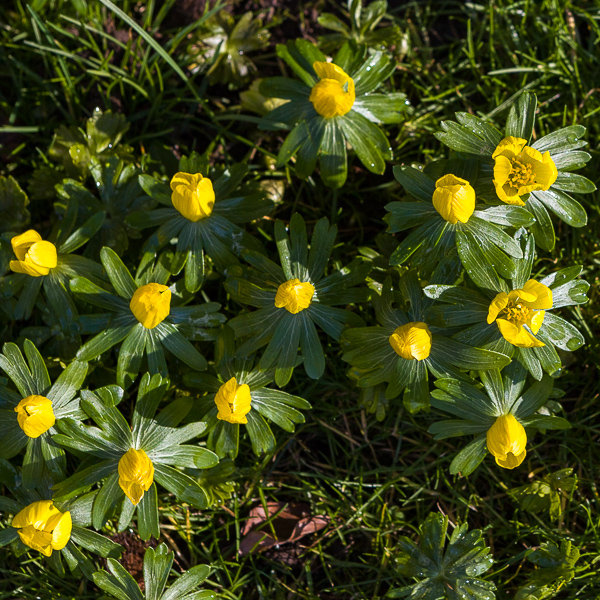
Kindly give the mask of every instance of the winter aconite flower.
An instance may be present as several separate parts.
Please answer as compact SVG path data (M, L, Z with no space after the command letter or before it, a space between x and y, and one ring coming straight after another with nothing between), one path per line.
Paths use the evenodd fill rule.
M432 201L433 205L439 214L447 221L452 224L456 224L457 222L466 223L472 215L475 209L476 198L474 189L467 180L448 174L438 179L435 184L436 188L433 194Z
M178 172L172 178L170 184L172 192L171 199L174 207L189 221L196 222L211 215L215 201L215 194L211 180L207 177L203 177L201 173L191 174L182 172Z
M386 52L377 51L365 56L364 47L346 47L346 51L336 55L335 62L328 62L327 57L313 44L305 40L296 40L277 46L277 53L301 81L283 77L272 77L262 81L260 91L264 96L288 100L285 104L274 109L261 121L260 127L267 130L288 129L289 133L278 153L277 165L281 167L295 157L295 174L304 179L312 174L318 161L322 180L327 187L338 189L347 179L347 146L351 147L365 168L374 173L383 174L387 162L393 158L390 143L380 124L403 122L410 107L403 93L374 93L395 70L395 65Z
M17 259L9 262L12 273L3 277L2 288L2 310L14 320L29 320L36 304L43 307L36 322L36 335L46 340L55 337L54 346L50 351L56 355L67 358L72 357L81 343L78 312L69 290L69 280L80 274L100 284L106 279L101 266L89 258L73 253L87 242L100 230L106 215L100 210L75 230L79 203L73 198L65 199L64 216L52 231L48 240L44 240L40 234L33 229L11 238L12 249Z
M257 311L241 313L228 322L238 338L245 338L238 351L240 358L266 346L259 365L265 370L275 366L275 381L281 388L288 382L298 362L298 349L302 352L304 367L310 378L317 379L323 375L325 368L325 357L316 326L337 340L347 324L362 325L362 319L346 308L336 307L366 300L369 294L368 289L356 287L366 278L371 266L361 258L357 258L348 265L325 276L325 272L335 241L337 228L324 217L316 223L309 245L304 219L296 212L290 222L289 235L283 222L278 220L275 224L275 235L281 266L256 252L249 251L243 254L252 268L229 267L225 287L235 301L258 308Z
M140 323L147 329L153 329L163 321L170 314L171 290L165 285L154 283L150 283L140 286L134 293L130 302L130 308L133 314Z
M420 322L410 322L395 329L393 333L389 338L389 343L397 354L401 357L407 360L423 360L430 356L432 341L432 335L426 323Z
M174 256L168 269L175 275L184 270L186 289L190 292L198 292L210 267L205 256L210 258L216 270L222 272L232 264L238 264L241 252L246 248L265 253L262 244L239 225L261 218L270 212L274 204L256 182L242 183L248 171L247 165L236 164L226 167L209 167L207 158L194 153L189 157L182 157L179 163L179 171L168 184L148 175L140 175L140 183L146 192L163 205L156 210L133 213L126 222L135 229L157 228L145 244L143 250L147 255L155 255L161 248L171 245Z
M37 438L55 425L55 416L52 407L52 401L44 396L36 395L30 395L20 401L14 410L17 414L17 420L19 425L28 438Z
M251 398L250 389L247 384L238 384L235 377L231 377L227 382L220 386L215 396L215 403L218 409L217 418L234 424L248 424L246 416L251 409Z
M476 469L488 452L492 454L500 467L512 469L520 465L526 456L527 432L538 430L543 434L548 430L570 429L569 422L553 413L561 410L559 403L552 398L554 379L545 374L531 385L527 386L527 371L521 362L514 360L501 370L493 369L479 373L483 386L474 386L467 382L448 378L441 378L435 381L435 389L431 394L431 407L445 413L446 420L437 421L430 426L429 431L438 440L454 437L477 436L457 453L450 466L450 473L468 475Z
M15 272L29 275L33 277L38 277L49 274L50 270L57 266L57 250L55 245L48 241L43 241L41 235L34 230L29 230L20 235L14 236L11 240L12 248L18 260L10 260L10 269Z
M497 417L494 423L486 433L487 450L495 457L496 463L503 468L512 469L519 466L523 461L526 455L526 450L527 436L523 426L511 413Z
M542 155L539 151L527 145L527 140L516 137L510 136L503 139L498 145L491 157L495 160L493 182L499 199L508 204L525 205L521 197L535 190L548 190L552 184L556 181L558 173L556 166L548 150Z
M430 310L431 322L439 326L461 328L453 337L459 341L502 353L521 363L536 379L541 380L543 373L554 374L561 368L562 362L556 348L565 351L574 351L583 345L584 339L581 333L566 320L554 313L555 309L587 302L588 282L576 279L582 267L570 267L548 275L538 281L530 279L535 249L534 237L521 229L515 235L523 250L523 259L514 260L515 267L510 283L503 281L490 281L489 286L475 289L471 286L441 285L428 285L424 291L427 296L438 301Z
M315 61L312 66L320 81L313 86L309 99L318 113L327 119L338 116L342 116L350 111L356 99L354 80L346 74L342 68L332 63L319 61Z
M300 282L300 279L295 278L281 284L278 288L274 303L277 308L284 308L292 314L297 314L303 310L307 309L310 305L316 288L309 282Z
M87 363L74 360L66 367L54 382L50 379L45 362L34 344L26 339L23 344L25 358L17 345L12 343L4 344L0 358L0 367L13 382L15 389L0 384L0 459L10 459L26 449L23 460L21 477L23 488L34 489L43 480L61 481L66 475L66 459L64 451L54 442L53 437L57 432L56 427L62 419L70 417L83 418L78 397L79 390L84 381L88 367Z
M488 325L495 321L503 337L513 345L528 348L545 346L543 342L531 334L537 334L543 323L546 309L552 308L553 301L552 292L548 287L532 279L526 282L522 289L513 290L508 293L501 292L493 299L490 305L487 319Z
M156 417L155 413L170 383L158 374L152 376L145 374L140 380L131 426L111 399L123 397L123 390L114 385L99 389L94 393L86 390L81 393L81 407L96 425L86 425L76 419L64 419L57 424L61 432L54 439L62 446L76 451L84 448L90 459L86 467L54 486L56 499L65 500L85 492L96 483L105 480L95 498L91 520L95 529L102 529L115 505L120 507L120 527L127 527L137 509L137 529L143 540L159 536L157 485L164 487L181 501L198 508L207 508L208 496L200 484L182 470L212 468L218 461L217 455L205 448L184 443L205 432L207 423L195 422L182 427L177 427L191 409L193 402L189 397L179 398L167 404Z
M232 329L225 325L221 330L216 343L215 356L215 375L190 372L183 377L186 385L199 390L205 394L196 399L193 407L186 419L189 423L204 422L209 432L207 446L221 458L228 456L234 460L238 454L240 437L248 435L253 451L258 456L273 452L277 446L271 423L290 433L294 432L296 425L306 421L302 411L310 409L311 405L304 399L277 389L267 387L275 378L275 368L261 369L253 354L245 353L238 358L236 354L236 339Z
M119 485L132 504L138 505L142 498L145 492L149 490L153 482L154 472L154 467L144 450L137 450L131 447L120 459L118 465Z
M457 166L465 170L455 159L454 163L432 162L422 171L409 166L395 166L393 170L395 178L415 200L394 201L386 205L387 215L383 218L388 224L390 234L414 228L400 243L389 259L393 266L406 263L409 259L412 267L417 269L421 277L437 283L448 283L455 280L463 266L471 278L481 287L489 287L489 280L498 281L503 277L509 277L514 267L514 259L522 258L522 252L518 245L503 228L508 225L529 225L534 219L525 208L514 206L502 206L488 207L483 204L476 205L475 190L470 181L453 173L440 176L446 168Z
M37 550L49 558L53 551L63 549L69 541L72 529L72 522L70 512L61 512L54 505L52 500L42 500L34 502L19 512L13 519L11 525L16 528L21 541L32 549Z
M435 134L438 139L460 154L469 172L478 171L479 175L473 185L478 199L496 205L524 206L536 220L521 226L527 226L535 238L536 245L551 252L555 244L555 233L549 211L553 213L566 224L573 227L584 227L587 223L586 211L579 202L572 197L571 193L592 193L597 188L592 181L573 172L590 160L591 155L581 150L587 143L582 138L586 128L580 125L573 125L550 132L546 135L538 137L529 145L532 139L537 116L537 99L534 93L523 92L518 95L510 109L505 126L500 130L487 120L483 120L469 113L456 113L457 122L445 121L441 123L442 131Z
M98 334L86 341L76 354L80 360L91 360L122 342L117 364L117 384L127 388L135 379L140 370L144 353L148 358L148 368L151 373L167 374L167 363L163 347L190 367L200 370L206 369L206 361L190 340L215 338L208 329L219 325L226 319L218 311L221 305L208 302L201 305L185 306L171 306L172 293L166 284L170 275L162 266L154 270L147 267L136 280L117 254L111 248L105 247L101 251L101 260L116 293L112 294L83 277L74 278L71 282L71 290L84 301L103 309L103 314L88 317L85 322L93 325L88 328L82 328L84 333Z

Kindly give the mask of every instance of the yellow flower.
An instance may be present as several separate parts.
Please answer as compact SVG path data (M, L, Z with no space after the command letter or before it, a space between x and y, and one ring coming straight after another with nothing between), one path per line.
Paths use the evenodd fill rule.
M280 308L285 307L286 310L292 314L296 314L309 307L311 303L315 290L314 286L308 282L301 282L296 278L282 283L278 288L275 300L275 307Z
M526 449L527 437L523 425L511 414L499 416L487 432L487 448L495 457L496 463L503 468L512 469L520 465L523 461L526 455Z
M433 204L438 213L447 221L452 224L456 224L457 222L466 223L472 215L475 209L476 198L474 189L467 180L449 174L442 177L436 181L436 187L432 198Z
M218 409L217 418L235 424L247 424L247 414L251 409L251 400L250 389L247 384L243 384L239 385L234 376L220 387L215 397L215 403Z
M28 230L22 234L15 236L11 239L12 248L18 260L14 260L10 261L10 269L15 272L22 273L35 277L48 275L51 268L57 267L57 251L55 246L51 242L43 241L39 233L34 230Z
M309 99L318 113L325 118L330 118L344 115L350 111L355 101L355 87L353 79L346 74L340 67L332 63L317 61L313 63L313 68L320 80L312 89Z
M432 343L432 338L431 333L427 325L422 322L410 322L397 328L389 338L389 343L398 355L407 360L424 360L430 355Z
M553 303L552 292L548 287L532 279L526 282L522 289L513 290L507 294L503 292L496 295L489 307L487 323L491 325L495 320L503 337L513 345L527 348L544 346L545 344L536 338L523 326L526 325L536 335L543 323L546 309L551 308Z
M170 313L171 290L166 286L156 283L149 283L138 288L135 292L130 302L130 308L133 314L140 323L148 329L152 329L162 322Z
M173 177L170 183L172 191L172 202L175 208L187 219L193 222L196 222L211 215L214 206L215 198L212 182L209 178L203 177L200 173L194 174L190 174L182 172L178 172Z
M20 427L27 436L31 438L37 438L55 425L55 418L51 400L43 396L37 395L30 395L20 401L14 410L17 414L17 420Z
M144 451L131 448L120 458L118 465L119 485L133 505L137 505L142 499L144 492L149 490L153 482L154 470L153 464Z
M66 546L70 538L72 527L72 522L70 512L60 512L53 504L53 500L44 500L34 502L19 512L12 520L12 527L16 528L23 543L33 549L39 551L49 558L54 550L61 550Z
M543 155L538 151L526 145L526 140L510 136L503 139L497 147L492 156L495 161L493 182L499 199L508 204L524 206L525 204L521 197L533 191L540 190L548 190L556 180L558 172L554 162L547 150Z

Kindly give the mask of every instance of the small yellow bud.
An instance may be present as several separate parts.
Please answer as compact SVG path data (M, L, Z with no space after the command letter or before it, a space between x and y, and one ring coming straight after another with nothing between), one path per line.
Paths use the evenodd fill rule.
M472 215L475 209L476 199L475 191L467 180L449 174L442 177L436 181L436 188L433 194L432 201L435 208L442 217L451 224L456 224L457 222L466 223Z
M251 398L250 389L247 384L238 385L234 376L220 387L215 397L215 403L218 409L217 418L235 424L247 424L247 414L251 409Z
M537 190L548 190L557 179L558 171L555 164L548 151L543 154L531 147L526 145L526 139L510 136L503 139L497 147L492 156L495 162L493 173L493 182L499 199L508 204L522 206L526 204L521 197Z
M17 414L17 420L20 427L27 436L31 438L37 438L55 425L55 418L51 400L43 396L37 395L30 395L20 401L14 410Z
M12 527L17 528L19 536L24 544L33 549L39 551L49 558L54 550L61 550L66 546L70 538L72 527L71 515L68 511L63 513L54 506L52 500L35 501L19 512L12 520Z
M308 282L301 282L296 278L282 283L278 288L275 300L275 307L279 308L283 307L292 314L296 314L309 307L311 303L315 290L314 286Z
M215 198L212 182L209 178L203 177L200 173L194 174L190 174L182 172L178 172L173 177L170 184L172 191L172 202L175 208L187 219L193 222L196 222L211 215L214 206Z
M130 302L130 308L133 314L140 323L148 329L153 329L165 319L170 313L171 291L167 286L155 283L149 283L138 288L135 292Z
M141 500L145 491L149 490L153 482L154 470L153 464L144 451L131 448L120 458L118 465L119 485L133 505L137 505Z
M389 343L398 355L407 360L411 360L415 359L419 361L428 358L431 352L432 340L431 332L426 324L422 322L410 322L397 328L389 338Z
M332 63L317 61L313 63L313 67L320 80L312 89L309 99L312 103L317 113L326 118L330 118L344 115L350 111L355 101L355 87L353 79L346 74L340 67Z
M503 468L512 469L520 465L523 461L526 455L526 449L527 437L523 425L511 414L499 416L487 432L487 448L495 457L496 463Z
M22 234L15 236L11 239L12 248L18 260L14 260L10 261L10 269L14 272L21 273L36 277L48 275L51 268L57 267L57 251L55 246L51 242L43 241L39 233L34 230L28 230Z

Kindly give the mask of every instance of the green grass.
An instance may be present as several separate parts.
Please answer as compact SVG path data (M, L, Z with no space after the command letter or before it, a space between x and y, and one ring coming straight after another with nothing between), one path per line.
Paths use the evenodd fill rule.
M277 431L278 453L262 461L243 450L236 464L236 495L222 507L199 513L177 505L163 509L164 541L176 551L176 568L209 561L217 569L210 579L224 599L377 599L399 584L393 571L398 536L417 537L419 525L431 511L443 511L454 525L465 522L483 531L496 563L487 575L498 587L497 598L512 598L534 571L524 552L549 541L571 540L582 551L574 581L560 587L556 598L586 600L600 597L600 500L597 487L600 461L600 412L598 283L600 217L598 192L579 198L589 214L588 227L572 230L555 220L558 241L555 255L540 254L533 272L545 273L574 264L584 264L584 275L592 284L589 304L562 313L585 332L588 344L572 356L558 386L566 392L562 402L573 429L539 435L529 442L526 464L515 472L498 469L489 456L470 478L452 477L447 470L459 444L451 440L434 443L426 431L435 415L409 415L401 406L391 405L382 423L361 407L337 347L330 347L326 376L316 383L297 373L286 391L306 397L315 407L293 436ZM166 23L174 2L149 3L146 12L136 12L133 1L118 4L149 35L161 34L161 50L139 39L135 31L123 42L107 30L108 3L90 2L81 15L65 0L47 2L16 2L0 10L0 111L2 127L0 175L12 174L26 190L33 168L43 164L54 129L61 124L81 126L95 105L125 113L132 126L124 139L139 153L153 147L153 158L162 152L212 149L214 161L250 161L253 171L262 178L284 178L286 195L275 216L286 219L298 209L310 223L325 215L339 224L338 259L343 260L359 246L376 247L376 237L384 231L384 204L401 193L388 168L383 178L365 172L353 158L346 187L337 193L323 188L318 177L301 182L290 172L269 169L282 138L257 132L255 125L237 118L238 92L208 87L200 73L183 82L185 35L201 24L192 21L185 30ZM406 34L398 54L402 59L391 85L407 94L416 111L405 125L387 127L393 142L395 162L425 164L448 153L432 134L457 111L468 111L503 123L508 104L523 87L536 93L540 104L535 136L575 123L585 125L592 160L581 173L595 181L600 167L600 60L600 0L559 0L472 2L432 0L415 2L390 2L390 13ZM312 515L329 517L331 525L315 534L261 554L239 555L240 532L251 508L268 501L307 504ZM88 582L73 577L59 580L36 559L16 558L3 549L0 553L0 598L98 598L98 591ZM559 520L521 510L506 490L528 483L531 469L536 477L571 466L578 480L577 490L563 499L563 513ZM336 2L305 2L303 17L278 7L273 21L297 29L312 7L339 12ZM280 68L272 46L256 58L262 74L277 74ZM209 282L208 297L226 302L219 282ZM34 218L45 213L39 202L30 205ZM268 222L260 225L268 236L272 229ZM130 28L115 18L117 30Z

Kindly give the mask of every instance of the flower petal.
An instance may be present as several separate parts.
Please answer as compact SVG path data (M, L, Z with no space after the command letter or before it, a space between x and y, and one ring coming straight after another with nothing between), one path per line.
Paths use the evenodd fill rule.
M536 338L522 326L518 326L504 319L497 319L496 323L503 337L510 343L518 347L530 348L535 347L543 347L545 344Z
M553 300L552 290L546 286L530 278L525 284L522 291L535 295L535 300L530 300L522 296L523 300L526 300L529 307L535 309L544 309L544 310L552 308Z
M509 295L503 292L497 294L490 304L488 312L487 323L489 324L493 323L496 319L499 313L507 306L509 299Z

